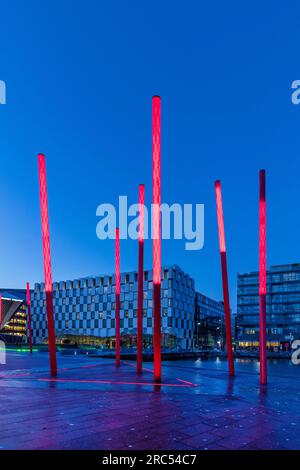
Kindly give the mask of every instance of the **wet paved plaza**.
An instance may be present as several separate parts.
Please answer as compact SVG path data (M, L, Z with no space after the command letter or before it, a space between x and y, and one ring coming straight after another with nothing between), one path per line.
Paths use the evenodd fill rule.
M81 449L126 450L143 449L159 450L230 449L300 449L300 366L295 366L285 360L272 361L269 365L269 382L267 386L259 386L259 365L253 360L240 360L236 362L236 378L228 379L226 361L176 361L163 363L163 384L159 387L153 385L152 364L145 363L146 371L140 376L136 375L134 362L122 361L119 369L115 368L114 361L82 356L58 356L58 379L50 379L48 368L48 355L44 353L8 353L6 365L0 365L0 449Z

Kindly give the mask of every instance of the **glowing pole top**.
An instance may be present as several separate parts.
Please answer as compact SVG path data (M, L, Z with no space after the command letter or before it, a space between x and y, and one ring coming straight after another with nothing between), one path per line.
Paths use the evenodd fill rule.
M152 141L153 179L152 183L153 187L152 224L153 250L153 337L154 369L154 379L156 383L161 383L161 216L160 212L161 196L161 98L155 95L152 99Z
M216 200L217 210L217 220L218 224L219 240L220 252L225 254L226 250L225 235L224 224L223 207L222 202L222 198L221 183L218 179L215 183Z
M31 305L30 290L30 285L28 281L26 284L26 297L27 305L29 306Z
M116 232L115 251L115 266L116 286L116 294L120 294L120 243L119 232L119 228L116 228Z
M152 99L152 140L153 162L153 230L153 284L161 284L161 218L160 214L161 194L161 100L159 96L154 96Z
M139 227L138 238L139 242L143 242L144 240L144 214L145 194L145 189L144 184L140 184L139 187Z
M260 170L259 176L260 180L260 187L259 210L259 294L266 294L266 199L265 176L265 170Z
M38 154L38 168L39 172L40 194L41 213L42 227L42 239L44 258L45 289L46 292L52 292L52 274L51 265L50 242L49 228L48 209L47 184L46 181L46 173L45 156L42 154Z

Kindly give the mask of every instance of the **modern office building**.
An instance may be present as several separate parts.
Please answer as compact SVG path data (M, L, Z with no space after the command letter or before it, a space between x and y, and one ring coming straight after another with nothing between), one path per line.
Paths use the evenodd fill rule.
M267 273L267 346L270 351L289 351L294 339L300 339L300 264L287 264L289 265L272 266ZM259 306L258 283L258 271L244 274L238 274L237 289L237 308L236 331L236 340L238 349L258 350L259 346Z
M195 295L195 317L194 340L195 348L203 350L221 350L225 348L225 332L224 309L224 303L216 301L200 293L196 292Z
M0 339L10 344L21 344L26 342L26 318L27 314L26 309L26 291L22 289L0 289L0 291L2 298L2 317L0 325Z
M102 345L109 348L115 346L115 275L107 275L57 282L53 283L53 292L56 340L61 343ZM193 279L181 270L177 265L162 268L162 347L183 350L191 350L194 346L195 291ZM120 313L121 325L121 342L124 348L136 345L138 285L137 280L137 272L121 273ZM31 306L33 339L36 344L47 342L47 323L44 284L36 284L31 295ZM152 270L144 272L143 326L144 348L152 348L153 321Z

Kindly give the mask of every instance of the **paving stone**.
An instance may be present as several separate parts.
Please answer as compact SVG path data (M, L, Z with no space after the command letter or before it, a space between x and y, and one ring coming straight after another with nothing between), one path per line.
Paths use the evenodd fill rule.
M148 372L139 377L126 360L117 370L113 360L84 357L58 356L59 370L57 380L53 380L49 375L47 354L8 354L6 365L0 367L0 441L0 449L92 449L115 450L145 449L162 450L287 449L300 449L300 391L297 386L300 378L300 369L280 366L269 367L269 382L267 387L260 388L258 375L248 363L237 363L237 376L232 380L228 378L226 362L219 364L213 362L185 361L167 362L163 364L164 377L161 387L154 386L152 374ZM184 383L179 380L191 382L192 386Z

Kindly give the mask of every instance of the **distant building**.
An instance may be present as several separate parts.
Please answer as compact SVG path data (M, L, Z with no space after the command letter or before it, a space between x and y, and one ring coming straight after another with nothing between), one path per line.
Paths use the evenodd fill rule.
M235 341L238 335L238 317L237 313L234 313L232 316L232 337L235 344Z
M115 347L115 275L105 275L58 282L53 283L53 292L56 340L61 343L101 345L105 347ZM194 282L192 278L181 270L177 265L162 268L162 298L161 302L162 322L162 346L166 348L189 350L193 349L194 333L194 319L195 297ZM137 320L138 280L137 272L121 273L120 315L121 333L121 342L124 347L134 347L136 343ZM36 284L31 295L33 339L35 343L47 342L47 326L44 284ZM143 330L144 348L152 348L153 321L152 271L144 271Z
M162 345L163 349L193 350L196 342L197 347L208 349L216 348L220 349L224 347L224 321L223 304L195 292L194 281L188 274L183 272L177 265L165 266L162 271L162 291L161 304L162 326ZM53 283L53 294L56 338L58 343L65 344L86 344L97 345L109 348L115 348L115 275L102 275ZM137 282L138 278L137 272L121 273L120 317L121 329L121 342L123 348L136 347L138 286ZM36 284L31 294L31 306L33 339L36 344L47 343L47 323L44 284ZM143 312L143 332L144 348L152 349L153 324L152 271L147 269L144 273Z
M291 348L291 344L294 339L300 339L300 264L287 264L289 265L272 266L267 273L267 346L270 351L286 351ZM258 350L259 346L259 304L258 281L258 271L244 274L238 274L237 289L237 307L236 334L237 348L243 350Z
M205 350L222 350L225 346L225 333L224 310L224 303L216 301L200 293L196 292L195 297L195 325L194 336L195 348Z
M0 292L2 296L2 320L0 324L0 339L4 340L6 343L15 344L21 344L26 342L26 305L25 301L26 297L26 291L22 289L0 289Z

